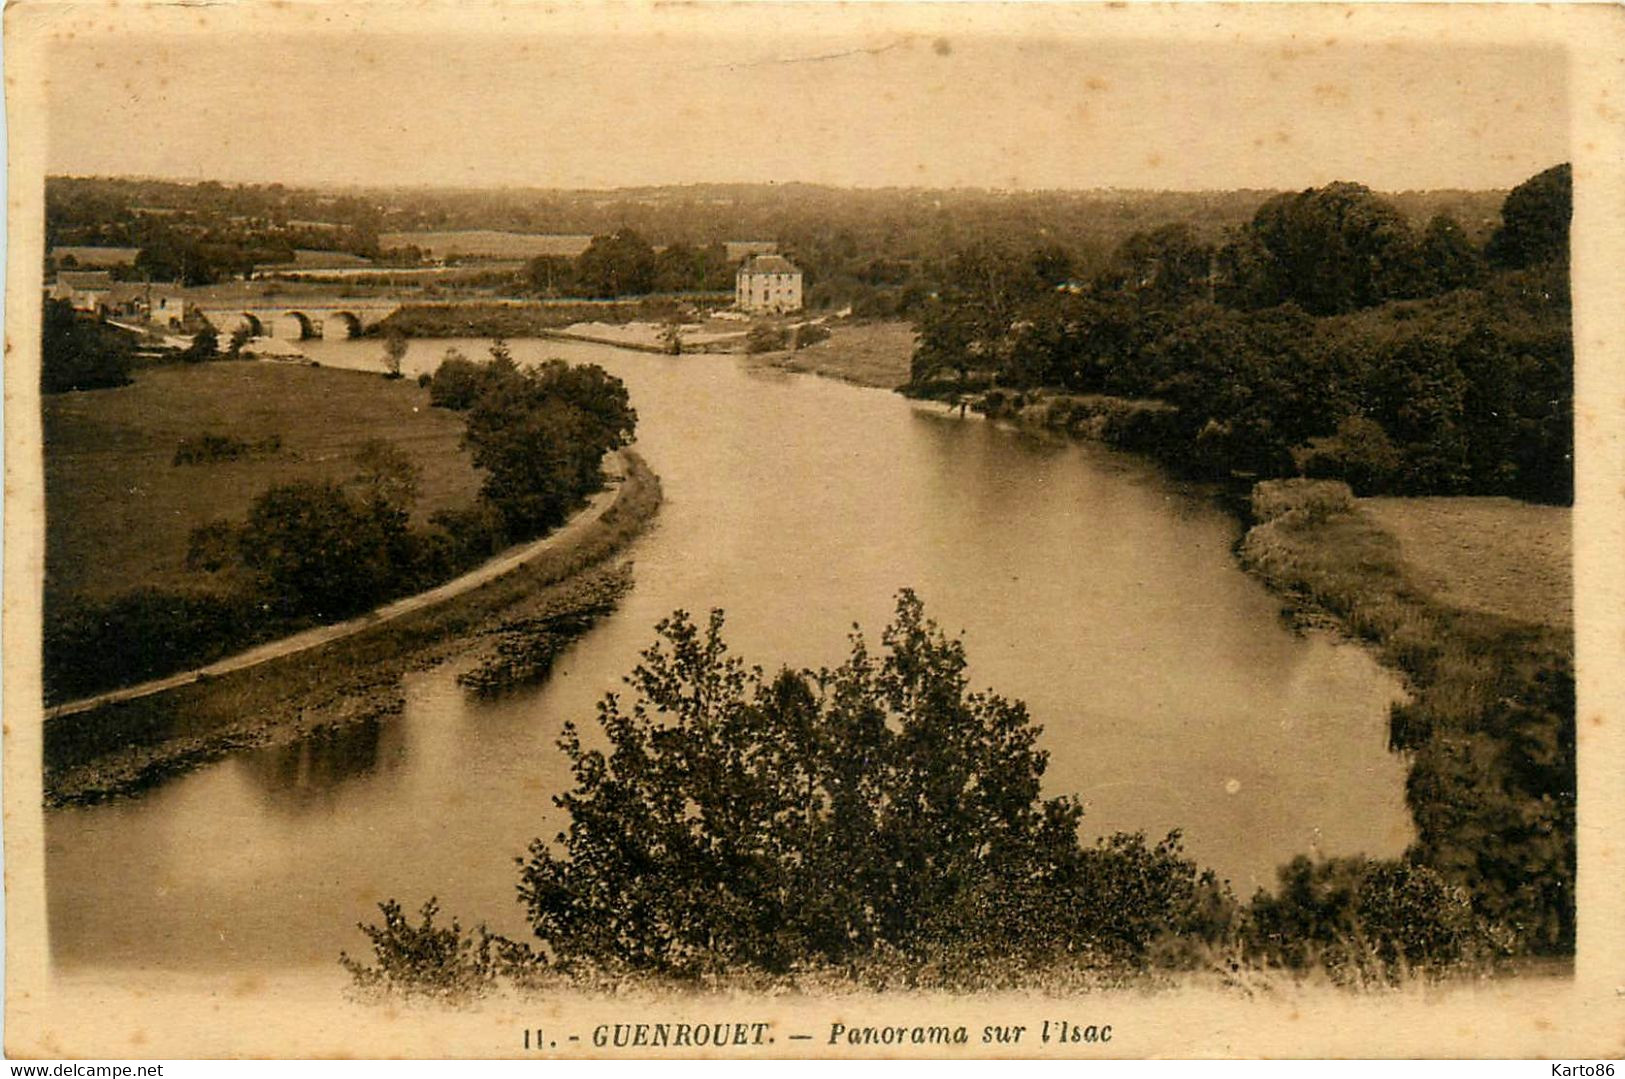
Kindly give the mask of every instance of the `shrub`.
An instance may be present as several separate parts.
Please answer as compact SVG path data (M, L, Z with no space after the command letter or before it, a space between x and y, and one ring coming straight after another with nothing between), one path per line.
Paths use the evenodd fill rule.
M484 367L454 348L447 351L429 384L431 405L455 411L468 410L477 400L484 384Z
M383 926L358 925L371 942L375 964L369 966L341 952L340 961L363 993L429 998L448 1003L463 1003L486 992L494 982L499 968L499 939L480 926L473 934L466 934L455 917L448 926L435 926L438 902L432 897L421 907L421 925L410 924L397 901L391 900L378 904L384 919Z
M188 363L200 363L215 359L220 353L218 333L211 329L204 329L195 335L190 344L181 354L181 359Z
M500 511L488 503L482 502L470 508L440 510L430 517L430 525L445 537L450 546L452 564L461 570L480 563L504 549L510 543Z
M575 366L556 359L521 371L499 341L492 346L492 360L482 368L483 387L468 414L465 439L475 465L487 471L480 497L501 511L510 538L521 539L540 534L562 522L575 505L602 486L602 456L628 443L638 419L623 383L594 364Z
M81 318L68 301L46 300L43 317L40 386L43 394L121 386L129 382L133 359L128 336L90 318Z
M1413 972L1435 972L1465 963L1487 963L1509 952L1511 935L1477 915L1465 890L1449 884L1431 868L1397 861L1374 861L1362 858L1332 859L1317 863L1301 855L1279 871L1278 894L1258 893L1250 907L1246 938L1249 951L1264 962L1296 970L1321 969L1340 982L1393 982Z
M784 327L770 324L758 324L748 331L746 338L746 350L749 355L783 350L789 347L790 338L789 333Z
M228 357L232 359L240 358L246 345L253 338L253 330L249 325L245 324L236 327L230 335L227 352Z
M45 624L44 669L47 699L59 700L162 676L220 657L249 637L258 625L256 606L247 598L210 593L142 588L105 602L71 601Z
M1335 436L1311 439L1306 445L1292 451L1295 462L1306 477L1344 480L1354 491L1364 494L1380 493L1390 489L1395 476L1403 466L1403 456L1378 422L1362 417L1349 417L1339 423Z
M1263 481L1254 486L1251 498L1252 515L1257 523L1268 522L1292 512L1298 512L1312 519L1319 520L1352 510L1354 504L1352 491L1346 483L1328 480L1289 479Z
M250 444L236 436L205 433L199 435L185 436L179 440L172 458L172 466L208 464L235 460L245 456L252 450Z
M285 613L325 618L349 614L373 605L400 587L395 547L405 527L392 512L380 512L350 497L341 486L331 483L301 482L271 487L255 500L242 531L240 546L244 563L258 574L263 593Z
M801 323L794 328L791 348L799 350L829 339L832 332L823 326L813 323Z
M391 327L385 333L383 364L385 368L385 377L389 379L398 379L402 377L402 363L409 347L406 337L399 329Z

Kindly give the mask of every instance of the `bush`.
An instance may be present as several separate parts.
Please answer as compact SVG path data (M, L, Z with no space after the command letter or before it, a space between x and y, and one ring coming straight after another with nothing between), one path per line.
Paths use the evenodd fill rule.
M1259 523L1269 522L1288 513L1297 512L1312 519L1319 520L1352 510L1354 505L1352 492L1346 483L1327 480L1291 479L1263 481L1254 486L1251 498L1251 509L1254 520Z
M1404 464L1403 456L1378 422L1362 417L1350 417L1339 423L1335 436L1311 439L1307 445L1293 451L1294 460L1305 477L1343 480L1355 491L1363 495L1383 493L1391 488L1394 478Z
M172 458L172 466L208 464L236 460L249 454L251 447L249 443L235 436L206 433L198 435L186 436L179 440ZM276 444L280 447L280 438Z
M187 363L198 363L214 360L220 353L218 333L211 329L204 329L195 335L190 344L181 354L181 359Z
M485 384L485 367L462 354L454 348L447 351L429 384L431 406L457 411L467 410L475 404Z
M539 535L561 523L581 500L602 487L602 457L630 441L637 419L624 384L595 364L573 366L559 359L521 370L515 365L501 341L492 345L492 360L481 369L482 386L474 407L469 410L465 438L475 465L487 471L480 497L501 511L509 537L517 540Z
M41 392L48 393L114 387L129 383L133 357L127 335L111 329L98 320L80 317L68 301L45 301L41 345Z
M790 341L789 333L784 327L770 324L761 324L752 327L746 337L746 351L750 354L756 354L787 349Z
M1511 934L1477 915L1465 890L1449 884L1433 869L1404 862L1346 858L1315 863L1301 855L1279 871L1278 894L1259 893L1251 903L1246 939L1250 954L1264 962L1296 970L1318 968L1343 983L1389 983L1416 972L1436 972L1465 963L1486 964L1510 951Z
M185 564L187 569L197 571L216 572L235 562L238 556L239 529L229 521L216 520L192 530L189 536Z
M377 603L400 588L399 544L405 526L391 510L382 512L349 496L341 486L331 483L301 482L271 487L255 500L241 534L240 548L244 563L259 575L262 592L285 614L314 616L320 619L351 614Z
M482 502L470 508L441 510L430 516L430 524L448 542L452 566L459 570L477 565L503 550L510 542L501 513L489 503Z
M801 323L794 328L791 348L799 350L829 339L832 333L824 326L812 323Z
M385 377L389 379L398 379L402 377L402 363L409 347L406 337L399 329L392 327L385 330L383 365L385 369Z
M448 927L433 924L439 908L436 899L430 898L421 909L421 925L410 925L398 903L392 900L378 904L385 921L382 926L358 925L370 940L376 965L369 966L341 953L340 961L361 991L371 994L427 998L448 1003L463 1003L486 992L494 982L499 968L499 939L481 927L467 935L455 918Z

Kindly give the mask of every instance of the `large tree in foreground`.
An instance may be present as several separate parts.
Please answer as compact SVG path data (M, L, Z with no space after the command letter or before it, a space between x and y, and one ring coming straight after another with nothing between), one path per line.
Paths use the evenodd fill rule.
M833 671L764 673L727 653L719 611L702 627L680 612L659 625L660 638L628 680L632 702L609 696L599 708L608 751L598 750L571 724L560 742L574 767L575 789L557 799L572 821L555 845L533 843L519 888L537 935L557 962L588 961L680 974L747 968L782 970L802 962L837 962L889 953L941 961L1036 958L1081 950L1132 958L1161 933L1193 929L1218 898L1217 885L1180 857L1175 841L1151 849L1135 836L1093 850L1078 844L1079 803L1039 794L1047 755L1034 746L1039 732L1020 702L967 690L964 649L925 618L920 600L904 591L878 656L854 633L849 659ZM1137 897L1134 910L1120 909L1125 887Z

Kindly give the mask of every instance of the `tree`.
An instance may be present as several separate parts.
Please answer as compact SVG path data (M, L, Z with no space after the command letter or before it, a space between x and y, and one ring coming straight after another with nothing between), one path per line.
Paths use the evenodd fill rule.
M337 484L305 481L271 487L255 500L241 535L240 546L244 563L258 574L263 592L288 613L326 618L350 614L377 603L393 590L397 573L391 552L396 541L387 522L353 499Z
M1278 871L1279 885L1274 895L1260 891L1250 905L1247 945L1254 956L1267 962L1297 969L1316 966L1341 982L1396 980L1407 971L1440 969L1466 961L1486 961L1504 951L1509 938L1492 923L1476 915L1466 890L1451 884L1429 867L1402 862L1339 857L1318 863L1300 855Z
M1361 496L1384 493L1403 464L1401 455L1381 425L1367 417L1355 415L1341 420L1334 436L1309 439L1307 445L1293 451L1293 456L1304 475L1311 478L1329 478L1343 480Z
M165 230L154 233L139 249L133 263L134 269L139 278L158 281L175 281L188 286L211 284L220 279L221 270L203 249L189 238Z
M522 870L520 892L536 934L558 963L591 962L681 975L747 967L780 971L800 962L838 963L898 952L914 961L1012 962L1096 949L1139 956L1154 935L1194 929L1217 884L1177 859L1177 841L1148 854L1137 836L1088 852L1078 844L1079 803L1040 795L1047 758L1022 703L968 689L964 648L925 617L920 599L904 590L878 656L854 632L849 659L833 670L762 672L727 652L719 610L701 627L680 611L658 625L660 638L628 679L632 703L610 694L598 707L607 750L594 749L573 723L559 742L569 758L576 785L556 800L571 818L553 846L537 840ZM1108 909L1133 893L1148 930L1119 922L1128 912ZM1182 876L1188 888L1172 882L1131 888L1129 881Z
M1293 194L1281 194L1265 202L1257 211L1249 229L1265 257L1255 269L1264 276L1267 304L1293 302L1314 316L1357 310L1403 294L1403 281L1413 243L1410 230L1401 213L1361 184L1339 182Z
M629 228L622 228L607 236L595 236L587 250L577 257L575 267L578 284L587 295L603 298L646 294L654 288L657 268L655 253L650 245L636 232Z
M232 359L239 359L244 348L254 335L251 327L245 323L237 326L230 335L227 354Z
M567 256L543 254L535 257L527 264L526 273L532 288L543 295L569 294L575 286L575 261Z
M395 444L380 438L373 438L365 441L357 451L355 459L357 471L353 482L360 488L367 504L382 512L398 516L404 521L416 498L421 470L408 454Z
M468 411L465 439L476 466L487 470L481 494L502 513L507 529L516 538L535 535L561 523L575 503L601 486L603 455L629 442L637 421L623 383L596 365L575 366L556 360L522 371L514 365L501 341L492 345L492 359L480 370L481 389L474 405Z
M431 406L456 411L463 411L472 408L482 389L484 381L482 365L470 359L455 348L447 350L429 385Z
M1417 279L1413 291L1418 296L1430 296L1478 285L1485 275L1484 257L1455 219L1445 214L1437 214L1430 220L1418 242L1415 271Z
M46 300L44 307L41 343L41 392L49 393L120 386L128 383L133 360L127 335L109 328L98 320L79 317L68 301Z
M408 350L408 343L404 334L397 329L391 328L386 335L384 345L384 361L387 378L396 379L401 377L402 362Z
M219 343L218 334L211 328L205 328L194 336L190 345L182 353L181 358L188 363L199 363L214 359L219 353Z
M654 287L663 292L705 291L730 288L733 282L733 275L724 246L720 244L698 247L679 242L669 245L655 255L655 274Z
M1572 170L1568 162L1543 171L1521 184L1508 194L1502 208L1502 224L1491 238L1486 252L1490 260L1497 267L1519 269L1554 262L1567 266L1569 257L1569 233L1572 214Z
M1192 228L1185 223L1175 223L1132 235L1118 247L1106 276L1107 285L1128 290L1151 302L1175 304L1206 298L1214 254L1212 246L1199 240Z

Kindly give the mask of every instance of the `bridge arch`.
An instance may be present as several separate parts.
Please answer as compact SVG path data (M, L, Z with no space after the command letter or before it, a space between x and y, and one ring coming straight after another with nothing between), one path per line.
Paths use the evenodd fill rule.
M353 339L361 336L363 328L362 319L352 311L334 311L327 314L324 321L323 332L324 337L338 339Z
M265 335L265 328L260 318L251 312L245 311L238 314L236 323L232 326L230 331L233 335L242 329L246 329L251 336L258 337Z
M302 340L318 336L313 319L306 312L294 310L286 312L278 318L278 337L293 340Z

